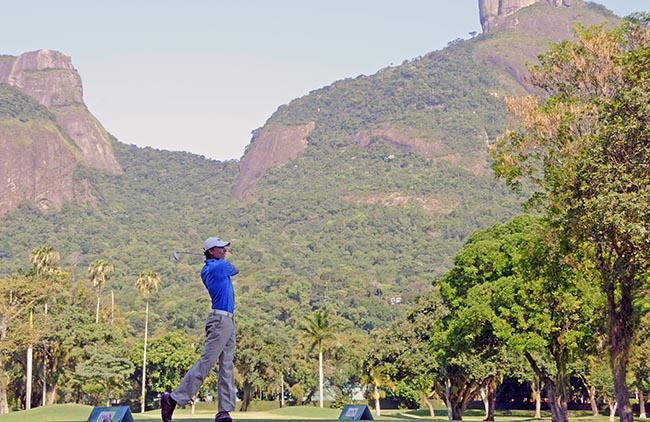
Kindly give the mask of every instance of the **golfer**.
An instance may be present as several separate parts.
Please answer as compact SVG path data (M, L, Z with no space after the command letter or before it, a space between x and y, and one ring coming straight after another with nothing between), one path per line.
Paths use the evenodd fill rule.
M211 310L207 318L205 330L206 334L203 353L199 360L186 374L177 388L171 393L163 393L161 400L161 410L163 422L171 422L173 412L177 404L183 406L190 402L217 360L219 360L219 368L217 392L218 398L218 412L215 417L215 422L232 422L231 413L235 408L234 365L233 361L235 348L235 323L233 318L234 308L234 290L231 280L231 276L238 274L238 269L225 258L226 248L231 242L224 241L217 237L209 237L204 243L205 263L201 271L201 278L211 297Z

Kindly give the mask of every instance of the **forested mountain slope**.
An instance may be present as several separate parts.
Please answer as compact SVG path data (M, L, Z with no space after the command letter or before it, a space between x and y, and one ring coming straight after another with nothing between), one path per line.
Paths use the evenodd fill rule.
M112 174L82 166L75 175L77 183L88 187L92 202L66 204L60 212L45 212L28 202L0 219L0 276L29 266L29 250L47 244L62 254L62 266L73 272L79 286L89 286L87 266L99 257L113 263L117 271L109 276L106 289L115 291L116 303L127 318L133 334L143 330L142 298L133 286L140 270L151 269L161 274L161 290L152 298L150 323L158 332L177 327L200 332L208 302L198 275L202 259L188 255L176 263L172 258L173 250L199 251L204 238L215 234L232 241L231 258L242 272L236 277L239 317L262 327L292 327L315 308L330 305L349 325L368 330L384 325L402 310L390 302L398 296L404 305L430 287L433 280L443 274L469 234L521 213L521 199L492 177L487 146L507 125L503 96L525 92L517 66L533 52L541 51L549 37L534 37L509 29L451 43L449 47L380 71L375 74L337 81L279 108L257 132L241 163L212 161L192 154L143 149L114 142L114 153L125 173ZM531 39L528 53L509 51L507 39ZM597 7L584 7L580 14L596 21L613 18ZM282 160L268 155L268 144L295 149L283 151ZM567 12L547 7L544 14ZM558 13L557 22L571 24Z

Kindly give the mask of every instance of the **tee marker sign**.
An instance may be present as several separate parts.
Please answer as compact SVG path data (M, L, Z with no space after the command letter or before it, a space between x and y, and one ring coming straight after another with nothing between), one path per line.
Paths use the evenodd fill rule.
M373 420L372 415L367 405L355 405L349 404L345 405L339 417L339 420Z

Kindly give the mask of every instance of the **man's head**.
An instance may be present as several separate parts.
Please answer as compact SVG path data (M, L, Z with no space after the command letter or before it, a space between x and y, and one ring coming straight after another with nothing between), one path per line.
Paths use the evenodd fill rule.
M224 241L217 237L210 237L205 240L203 249L205 254L206 258L212 258L221 259L225 257L226 250L225 248L230 245L230 242Z

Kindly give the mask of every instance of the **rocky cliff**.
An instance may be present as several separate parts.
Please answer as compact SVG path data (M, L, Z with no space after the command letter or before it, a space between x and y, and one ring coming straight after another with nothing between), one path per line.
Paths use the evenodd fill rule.
M556 7L571 7L575 5L585 3L581 0L479 0L479 9L480 21L483 31L486 32L498 27L507 26L513 22L508 18L521 9L532 5L536 3L546 3Z
M11 88L3 89L5 103L0 105L0 197L0 215L14 208L23 200L31 200L43 208L60 208L64 202L86 196L74 182L73 176L79 163L114 174L120 174L122 170L113 153L110 136L100 123L87 109L84 103L81 78L72 65L70 57L59 52L48 50L39 50L16 56L0 56L0 83ZM43 114L29 115L24 112L26 101L20 98L22 93L47 110L48 116Z
M240 170L232 192L240 201L247 203L255 200L250 191L255 185L257 180L265 174L267 170L295 158L305 150L309 133L314 129L315 123L311 122L305 125L295 126L267 125L255 135L252 142L240 163Z

